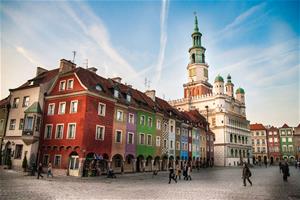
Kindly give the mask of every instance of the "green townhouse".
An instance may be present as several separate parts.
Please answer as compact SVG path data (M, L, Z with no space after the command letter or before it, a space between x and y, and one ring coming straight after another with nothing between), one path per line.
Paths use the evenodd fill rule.
M137 162L137 171L152 171L154 156L155 158L155 143L154 141L156 137L156 116L154 112L152 112L144 110L138 110L137 113L137 129L136 127L137 132L138 140L136 148Z
M294 154L293 137L293 128L288 126L289 125L285 124L280 128L279 127L280 139L280 148L281 146L282 159L290 161L293 161L295 158Z

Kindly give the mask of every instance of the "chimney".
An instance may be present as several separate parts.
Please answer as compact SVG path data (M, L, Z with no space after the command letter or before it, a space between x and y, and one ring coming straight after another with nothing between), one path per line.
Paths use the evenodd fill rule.
M96 74L97 70L97 68L93 67L88 68L86 69Z
M36 76L37 76L44 72L45 72L49 71L41 67L37 67L36 72Z
M59 72L62 73L70 71L75 68L76 68L76 64L73 63L73 62L63 59L61 59L60 62L60 67Z
M121 83L121 78L119 77L116 77L112 78L112 80L117 82L120 83Z
M149 97L154 101L155 101L155 90L148 90L144 93Z
M128 84L130 85L126 85L130 88L132 88L132 85Z

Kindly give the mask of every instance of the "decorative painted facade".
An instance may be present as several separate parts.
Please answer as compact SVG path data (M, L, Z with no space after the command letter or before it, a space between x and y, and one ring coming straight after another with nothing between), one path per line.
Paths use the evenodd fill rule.
M257 162L261 164L263 162L268 161L268 148L267 143L268 145L267 133L267 129L261 124L257 124L257 123L255 124L250 124L250 128L252 136L253 157L253 161ZM236 139L235 137L234 139Z
M293 131L294 131L292 127L290 127L286 124L283 125L283 126L279 128L280 138L280 142L282 157L282 159L286 159L287 160L292 161L295 159L295 155L293 137Z

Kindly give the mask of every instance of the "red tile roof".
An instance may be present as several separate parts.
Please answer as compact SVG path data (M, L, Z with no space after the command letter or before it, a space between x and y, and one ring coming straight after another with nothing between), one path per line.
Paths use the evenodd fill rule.
M264 124L260 124L256 123L254 124L250 124L250 130L266 130L266 128L262 125Z
M5 98L1 100L0 101L0 107L3 107L9 104L9 96Z
M286 123L280 128L290 128Z

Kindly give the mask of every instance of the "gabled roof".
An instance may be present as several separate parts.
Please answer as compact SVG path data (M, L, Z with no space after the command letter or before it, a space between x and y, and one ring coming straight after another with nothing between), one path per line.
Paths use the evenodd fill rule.
M286 123L280 128L290 128Z
M0 107L4 107L9 104L9 96L5 98L1 100L0 101Z
M38 102L34 102L33 104L24 111L24 113L42 113L42 111L39 103Z
M10 89L10 91L14 91L27 88L36 87L53 79L59 72L59 68L43 72L37 76L33 78L28 80L27 82L16 88L12 89Z
M258 123L260 124L256 123L254 124L250 124L250 130L266 130L266 129L263 125L263 124Z
M297 127L298 128L300 128L300 122Z
M269 131L278 131L278 128L277 128L273 126L269 128Z

